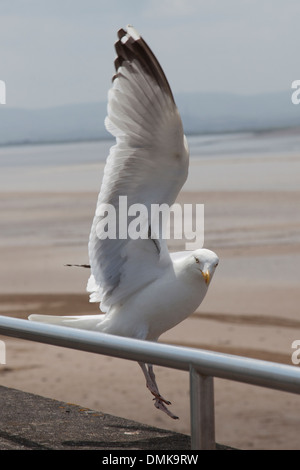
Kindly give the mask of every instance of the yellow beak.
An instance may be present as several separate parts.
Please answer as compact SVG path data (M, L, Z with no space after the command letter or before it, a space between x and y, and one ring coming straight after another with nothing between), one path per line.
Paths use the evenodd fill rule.
M204 272L202 271L201 271L204 278L206 284L208 285L210 281L210 275L209 271Z

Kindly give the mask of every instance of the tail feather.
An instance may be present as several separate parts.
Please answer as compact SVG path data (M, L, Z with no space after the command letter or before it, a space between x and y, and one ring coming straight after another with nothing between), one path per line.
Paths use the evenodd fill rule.
M102 299L102 293L101 288L97 283L93 274L91 274L88 280L88 281L86 289L90 294L90 300L88 300L92 303L100 303Z
M70 316L41 315L36 314L32 314L27 318L31 321L70 327L82 329L93 330L97 329L97 328L104 318L104 314L96 315Z

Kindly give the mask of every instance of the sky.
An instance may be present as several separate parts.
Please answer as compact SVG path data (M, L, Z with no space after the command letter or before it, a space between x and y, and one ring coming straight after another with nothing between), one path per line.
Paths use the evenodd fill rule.
M113 73L114 49L118 29L130 23L138 30L158 58L166 74L174 93L189 92L232 92L242 94L252 94L290 90L292 81L300 79L299 55L300 33L300 0L0 0L0 79L6 82L6 102L8 107L31 108L43 108L78 103L105 101Z

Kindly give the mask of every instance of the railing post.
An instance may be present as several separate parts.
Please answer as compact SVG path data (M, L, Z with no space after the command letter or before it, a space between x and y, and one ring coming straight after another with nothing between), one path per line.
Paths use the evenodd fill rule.
M213 450L216 448L215 439L215 428L214 405L214 396L213 377L202 375L192 366L190 366L190 408L191 430L191 450Z

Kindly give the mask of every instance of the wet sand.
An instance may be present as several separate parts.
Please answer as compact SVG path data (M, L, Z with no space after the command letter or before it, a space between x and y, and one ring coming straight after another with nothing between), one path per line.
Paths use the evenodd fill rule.
M194 191L197 173L200 188L205 174L199 170L199 161L193 167L191 183L180 196L179 202L205 203L205 247L215 250L220 258L220 263L206 298L198 311L184 322L162 336L160 342L182 345L291 364L292 342L300 337L300 288L300 184L297 191L297 174L290 168L293 187L289 187L284 176L282 180L271 162L263 175L266 185L264 190L263 177L253 190L243 186L247 166L255 165L259 173L260 163L258 158L255 162L247 160L232 165L233 170L227 177L228 186L205 183L203 192ZM62 192L59 186L51 191L46 186L43 192L37 183L29 188L20 186L0 193L1 222L0 255L0 314L26 319L30 313L59 314L57 315L98 313L98 305L89 303L85 289L88 273L85 269L64 267L68 263L87 263L87 241L98 192L94 187ZM1 384L88 407L164 428L189 433L189 381L187 373L159 367L155 368L161 393L172 402L172 411L181 418L175 422L154 408L150 393L146 389L143 375L136 363L87 353L2 337L6 344L6 365L0 365ZM216 437L218 442L245 449L299 449L300 403L299 396L215 379ZM208 174L218 165L216 161L206 165ZM182 242L174 241L169 247L182 249ZM238 174L242 175L239 185L234 183ZM294 165L299 165L300 158L293 157ZM277 162L284 166L288 163L277 158Z

